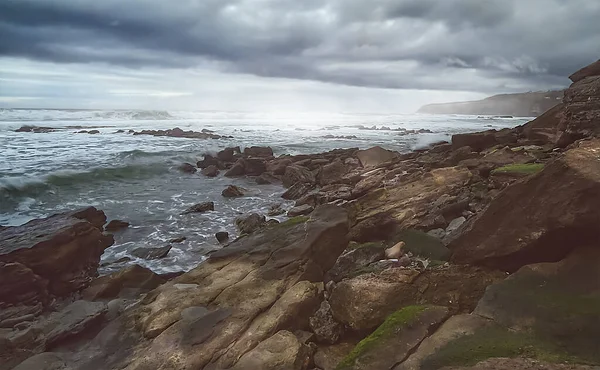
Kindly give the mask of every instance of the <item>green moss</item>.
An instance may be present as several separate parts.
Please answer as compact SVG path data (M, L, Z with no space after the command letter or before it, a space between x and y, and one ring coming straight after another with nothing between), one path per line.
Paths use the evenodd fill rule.
M515 332L499 327L488 327L478 331L472 335L461 337L451 342L426 359L422 367L429 369L437 369L447 366L471 366L481 361L491 358L505 357L510 358L525 357L553 363L592 363L585 359L579 358L567 352L553 343L541 340L531 333Z
M410 229L401 232L395 236L395 240L405 242L404 251L410 252L414 255L433 260L446 261L449 259L450 253L449 249L444 246L442 242L438 239L421 231Z
M287 220L278 224L277 226L280 227L289 227L297 225L303 223L307 222L310 218L307 216L297 216L290 218Z
M430 306L408 306L397 311L388 316L383 324L382 324L370 335L358 343L352 351L340 362L336 368L336 370L348 370L352 369L357 359L358 359L374 347L376 347L378 342L382 339L387 338L395 334L397 330L410 324L415 321L419 314L426 310Z
M542 170L544 166L543 164L532 163L528 164L512 164L500 167L493 170L492 174L512 173L527 174L533 174L538 172Z

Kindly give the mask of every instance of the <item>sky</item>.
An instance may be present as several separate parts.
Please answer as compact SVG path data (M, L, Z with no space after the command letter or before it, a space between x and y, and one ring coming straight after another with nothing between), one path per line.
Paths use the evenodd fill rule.
M0 0L0 107L62 108L111 108L197 110L412 112L427 103L481 99L492 94L557 89L569 86L568 75L600 58L600 0L179 0Z

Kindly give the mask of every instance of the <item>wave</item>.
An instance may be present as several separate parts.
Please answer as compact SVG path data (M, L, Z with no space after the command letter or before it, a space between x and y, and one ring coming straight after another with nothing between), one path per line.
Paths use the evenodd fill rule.
M135 150L124 151L117 154L117 157L121 159L126 159L130 160L135 159L151 157L165 157L165 158L183 154L190 154L186 151L162 151L150 152L138 149L133 149Z
M4 108L0 110L0 122L18 122L41 121L115 121L158 120L171 120L176 118L167 111L151 110L77 110L29 109L22 109Z
M59 172L48 175L41 179L29 179L25 180L21 179L12 180L0 179L0 198L4 197L8 198L19 197L36 197L42 193L63 188L70 188L89 184L105 182L117 182L130 180L150 178L165 173L169 171L169 167L166 163L155 164L135 165L130 165L118 167L102 167L80 172Z

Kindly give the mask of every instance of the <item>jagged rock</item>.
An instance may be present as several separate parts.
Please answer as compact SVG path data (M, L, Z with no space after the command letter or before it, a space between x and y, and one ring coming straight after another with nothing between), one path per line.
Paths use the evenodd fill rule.
M326 281L331 281L338 282L346 278L358 275L359 272L365 270L369 264L381 260L385 258L385 254L383 245L379 243L367 243L365 244L359 245L341 255L326 276Z
M267 164L267 171L275 175L284 175L286 168L293 163L291 159L287 158L282 158L284 159L277 159L272 161Z
M255 231L261 228L266 223L266 219L264 215L261 215L254 213L246 216L240 217L235 220L236 225L242 234L250 234Z
M151 290L166 282L166 280L150 270L138 265L131 265L120 271L94 279L88 288L83 291L83 298L90 300L124 298L137 298L138 296Z
M264 173L262 174L256 178L256 183L260 185L264 185L275 184L279 183L282 181L280 179L268 173Z
M245 156L254 157L273 157L273 152L272 148L268 147L264 147L252 146L253 147L248 147L244 149L244 154Z
M447 306L452 313L465 312L470 312L474 307L488 285L504 277L502 273L489 271L467 266L452 266L442 269L429 269L422 271L411 269L394 268L385 270L377 274L367 274L344 280L335 285L329 299L334 317L354 330L363 330L372 329L381 324L388 315L402 307L418 304L429 304Z
M52 132L57 130L57 128L47 127L43 127L28 125L24 125L14 131L17 132L26 132L41 133L45 133Z
M243 176L245 173L245 169L244 164L242 159L239 159L225 174L226 177L232 177Z
M160 259L166 257L172 247L171 245L168 245L164 247L154 248L137 248L131 251L131 254L136 257L147 260L151 260Z
M224 231L220 231L222 232L217 232L215 235L216 238L219 243L223 243L227 241L229 238L229 233Z
M288 217L292 217L310 214L314 209L314 207L310 205L306 204L302 205L291 208L287 213Z
M359 150L356 155L363 167L375 167L386 162L390 161L394 159L398 156L398 153L384 149L378 146L369 149L363 150Z
M453 252L452 260L458 263L480 264L513 272L523 265L538 262L559 260L579 245L585 245L598 238L598 230L596 226L600 221L600 215L594 205L600 196L600 163L597 159L597 152L600 148L600 140L594 139L580 144L555 161L549 163L537 175L529 177L512 185L493 199L488 208L463 231L461 236L448 245Z
M289 200L295 200L303 197L304 196L311 190L312 186L306 183L302 182L297 182L292 186L285 192L280 196L284 199Z
M390 369L403 360L419 345L424 338L448 317L448 309L440 306L408 306L390 315L381 326L356 346L349 355L342 360L336 370L355 370Z
M597 61L581 69L574 73L570 76L569 77L574 83L582 80L587 77L596 76L600 76L600 60Z
M130 224L127 222L119 220L112 220L106 225L105 230L109 232L117 231L118 230L129 227Z
M315 183L315 175L310 171L306 168L301 166L295 165L290 165L286 167L282 180L285 187L289 187L297 183L306 183L311 185Z
M581 138L594 136L596 137L600 135L600 130L597 125L600 120L600 75L596 75L587 77L572 84L565 92L563 102L565 107L563 115L558 129L562 129L563 138L559 137L557 141L557 146L564 147Z
M342 182L343 177L348 171L346 167L342 161L338 159L330 163L323 166L320 171L317 177L317 181L319 185L324 186L336 183Z
M234 185L229 185L227 188L222 191L222 196L229 198L238 197L244 196L245 195L242 189L243 188L238 187Z
M202 213L210 211L214 211L214 202L210 201L212 202L205 202L199 203L190 207L183 212L182 214L198 213Z
M270 208L268 212L268 216L277 216L285 213L286 212L285 209L283 209L281 204L279 203L275 204L273 204Z
M0 230L0 260L4 265L0 273L7 273L7 266L24 279L21 286L31 288L33 296L43 295L42 285L46 284L49 293L58 296L64 296L85 287L96 274L100 258L105 249L113 243L112 235L102 235L102 226L107 221L104 213L92 207L81 210L52 216L47 218L34 220L17 227L8 227ZM26 291L21 291L17 296L32 298ZM1 279L0 286L7 280ZM25 267L12 265L17 263Z
M229 147L217 153L217 159L224 162L234 162L236 159L236 154L240 154L240 148L238 147L233 148Z
M352 191L352 197L357 198L365 194L369 191L378 187L382 184L385 177L385 173L381 172L380 173L372 175L367 176L363 178L357 183Z
M209 166L201 170L201 173L205 176L210 177L214 177L218 176L220 172L217 166L213 165L209 165Z
M58 353L44 352L31 357L21 363L12 370L70 370L66 363L62 356Z
M205 154L203 160L197 162L197 167L203 169L207 168L210 166L214 166L218 168L219 166L219 160L211 155L207 154Z
M310 327L317 337L320 342L332 344L337 343L343 333L343 326L334 319L329 304L325 299L321 304L319 308L309 320Z
M197 172L197 168L191 164L187 163L184 163L177 167L182 172L192 174Z

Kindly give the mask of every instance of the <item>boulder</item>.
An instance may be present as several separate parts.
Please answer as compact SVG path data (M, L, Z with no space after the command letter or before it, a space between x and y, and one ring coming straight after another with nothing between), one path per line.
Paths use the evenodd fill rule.
M285 213L286 212L285 209L282 208L282 204L281 203L278 203L271 205L270 208L268 212L268 216L273 217L273 216L277 216Z
M367 193L367 192L380 186L385 178L385 174L383 172L379 172L379 173L367 176L361 179L354 187L352 191L352 197L357 198Z
M273 370L307 370L312 358L312 352L311 348L301 342L290 331L279 331L271 337L265 340L249 352L243 355L239 360L236 365L231 368L233 370L246 370L250 369Z
M164 247L154 248L137 248L131 251L131 254L136 257L147 260L154 260L163 258L167 256L172 247L171 245L168 245Z
M54 215L43 219L33 220L21 226L3 228L0 232L0 262L4 264L0 273L15 277L22 276L24 280L22 288L28 287L34 290L30 294L22 290L17 296L27 297L43 295L42 285L46 284L49 295L64 296L84 288L97 273L97 269L101 256L105 249L113 243L112 235L103 235L101 226L107 221L104 213L92 207L77 211ZM9 280L1 279L0 286Z
M339 183L343 181L343 177L348 171L346 167L342 161L338 159L331 163L324 165L319 172L317 177L317 181L319 185L324 186L336 183Z
M309 184L302 182L298 182L293 185L286 191L282 194L281 198L288 200L295 200L301 198L307 194L312 188L313 187Z
M217 155L217 159L224 162L234 162L236 159L236 154L240 154L240 152L239 147L233 148L230 147L218 152Z
M205 202L199 203L190 207L185 210L182 214L198 213L202 213L210 211L214 211L214 202L210 201L212 202Z
M250 157L273 157L273 152L272 148L268 147L267 147L251 146L253 147L248 147L244 149L244 155Z
M317 341L324 343L334 344L338 342L343 333L343 326L334 319L329 304L325 299L321 304L319 308L309 320L310 328L316 335Z
M597 159L597 152L600 148L600 140L595 139L581 143L556 160L547 164L540 172L513 184L495 198L484 212L473 221L449 247L453 252L452 261L459 263L478 264L513 272L521 267L530 263L559 260L576 247L598 240L599 232L596 226L600 221L600 214L594 204L600 200L600 163Z
M235 220L236 225L242 234L250 234L265 225L266 219L264 215L260 215L256 213L251 214L246 216L240 217Z
M207 154L204 157L202 161L198 161L197 163L197 167L203 169L208 168L206 167L212 166L219 167L219 160L211 155Z
M480 152L497 144L498 141L495 135L495 130L490 131L474 133L460 134L456 134L452 136L452 146L453 150L455 150L465 146L469 146L471 148L475 151Z
M197 172L197 168L191 164L187 163L183 163L177 167L178 169L179 170L184 173L192 174Z
M296 165L290 165L286 167L282 180L285 187L289 187L297 183L306 183L311 185L315 183L315 175L311 171L304 167Z
M263 174L267 170L266 163L263 159L259 158L246 158L242 160L246 176L247 175L252 176L259 176Z
M371 263L376 262L385 258L384 246L380 243L366 243L364 244L358 245L347 251L340 256L330 271L326 275L325 281L331 281L338 282L346 278L353 277L359 275L361 271L365 271Z
M278 178L268 173L264 173L259 176L255 180L257 184L262 185L276 184L281 182L282 181Z
M97 300L101 299L105 300L117 298L136 298L166 282L166 280L150 270L144 267L137 265L132 265L112 274L99 277L93 280L90 285L83 292L83 297L88 300Z
M272 161L270 161L267 165L267 171L275 175L284 175L286 168L293 163L291 159L287 158L282 158L284 159L276 159Z
M220 172L217 166L213 165L209 165L209 166L201 170L201 172L204 176L211 177L217 177Z
M17 262L8 263L0 262L0 302L8 304L18 304L35 305L39 302L46 306L50 298L47 287L49 281L37 275L29 268Z
M227 241L229 238L229 233L224 231L220 231L222 232L217 232L215 235L215 237L219 243L223 243Z
M310 214L314 209L314 207L310 205L306 204L305 205L297 206L290 209L287 213L288 217L293 217Z
M435 329L448 317L448 309L440 306L408 306L392 314L369 336L360 342L337 366L336 370L355 370L390 369L403 360Z
M129 223L124 221L118 220L112 220L105 226L105 230L109 232L112 232L129 227L130 225Z
M238 187L234 185L229 185L227 188L222 191L222 196L227 198L240 197L245 195L242 189L243 188Z
M360 162L363 167L376 167L386 162L388 162L398 157L398 153L384 149L378 146L376 146L369 149L363 150L359 150L356 155Z

